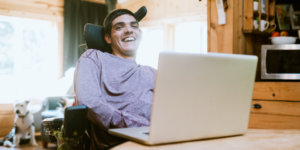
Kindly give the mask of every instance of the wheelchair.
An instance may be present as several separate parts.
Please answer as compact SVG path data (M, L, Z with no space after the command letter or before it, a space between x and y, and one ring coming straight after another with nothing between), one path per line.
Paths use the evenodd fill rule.
M89 149L89 140L88 135L86 132L86 130L88 126L88 121L86 117L87 111L87 107L83 105L80 105L76 106L72 106L68 107L65 109L64 118L57 117L51 118L47 118L42 121L43 126L45 131L45 134L52 137L52 136L56 138L57 144L59 150L71 150L75 149L78 150L82 150Z

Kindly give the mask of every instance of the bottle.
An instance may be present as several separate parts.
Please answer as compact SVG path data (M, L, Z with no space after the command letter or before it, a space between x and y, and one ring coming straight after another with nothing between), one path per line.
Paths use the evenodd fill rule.
M266 0L261 0L261 14L266 14Z

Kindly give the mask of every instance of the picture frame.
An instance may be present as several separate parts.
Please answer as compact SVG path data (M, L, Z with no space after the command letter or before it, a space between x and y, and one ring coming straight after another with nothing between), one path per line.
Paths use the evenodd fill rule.
M292 29L295 30L299 30L300 28L300 11L295 11L291 12L291 13L290 17Z
M276 5L276 13L277 21L279 28L279 30L290 30L291 23L290 20L290 8L293 6L288 4L283 4L281 5Z

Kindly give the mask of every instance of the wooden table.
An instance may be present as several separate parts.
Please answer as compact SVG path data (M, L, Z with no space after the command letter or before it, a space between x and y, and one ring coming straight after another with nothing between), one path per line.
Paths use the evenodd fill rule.
M230 137L196 141L179 143L163 145L153 146L147 146L138 144L134 142L129 141L112 148L112 150L131 150L135 149L142 150L201 150L203 149L208 150L215 149L220 150L218 149L239 150L271 150L275 149L290 150L300 150L300 130L276 130L254 129L249 129L246 134L242 136L238 136Z

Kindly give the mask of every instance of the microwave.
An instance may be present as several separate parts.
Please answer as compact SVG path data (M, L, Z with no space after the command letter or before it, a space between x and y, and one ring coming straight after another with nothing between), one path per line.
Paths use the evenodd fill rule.
M300 44L282 44L278 45L262 45L261 50L260 62L261 66L260 67L260 71L261 75L260 76L261 80L300 80Z

